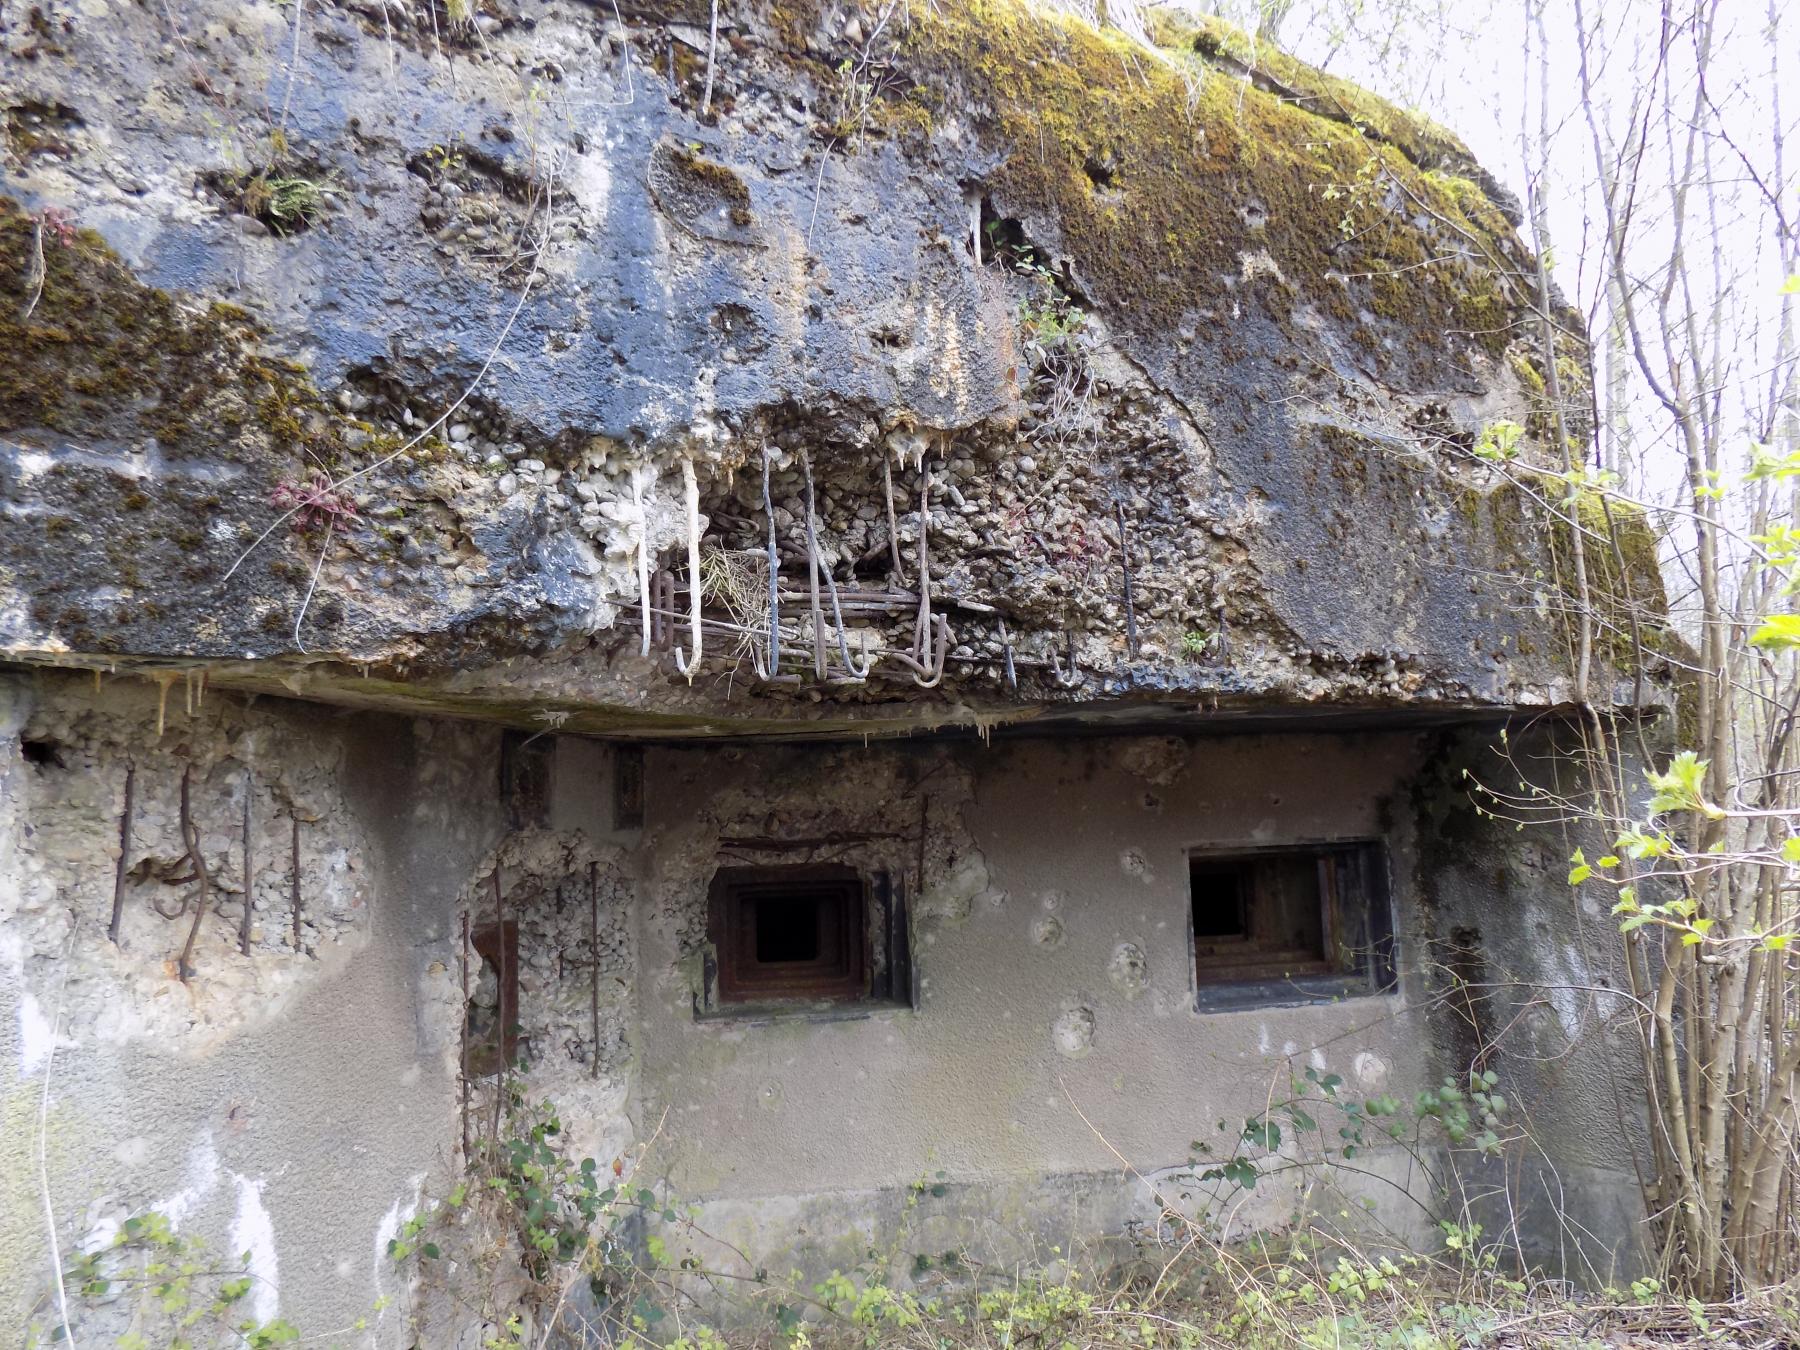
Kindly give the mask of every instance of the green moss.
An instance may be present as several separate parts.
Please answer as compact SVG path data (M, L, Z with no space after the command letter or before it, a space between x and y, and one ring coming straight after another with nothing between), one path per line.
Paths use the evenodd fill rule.
M1238 27L1214 16L1159 10L1160 24L1155 36L1159 46L1189 48L1209 59L1242 67L1258 81L1315 115L1343 122L1399 149L1415 164L1428 169L1449 162L1471 162L1473 157L1459 138L1430 119L1400 108L1350 82L1308 66L1269 43L1255 40Z
M220 304L207 311L187 311L164 292L141 284L95 232L83 229L64 239L47 230L42 239L42 285L32 301L0 307L0 422L16 428L41 428L98 439L133 440L151 433L176 454L189 445L221 459L241 458L229 436L231 418L219 408L219 394L243 367L245 343L259 335L237 307ZM37 222L12 199L0 197L0 273L21 278L33 276L40 242Z
M1468 261L1413 224L1416 209L1388 210L1392 183L1445 219L1445 230L1474 239L1491 256L1502 253L1497 212L1471 209L1472 194L1422 170L1413 158L1465 154L1452 137L1338 81L1312 73L1314 93L1299 101L1195 64L1193 90L1173 63L1157 62L1119 33L1027 8L1016 0L972 0L953 6L916 4L899 59L909 73L955 93L945 101L992 110L998 141L1014 149L990 179L999 210L1054 223L1061 239L1037 241L1071 257L1092 298L1151 327L1170 325L1195 308L1224 307L1253 287L1277 321L1283 309L1265 298L1287 289L1271 277L1244 283L1241 257L1266 249L1295 294L1336 316L1364 306L1426 346L1440 346L1444 328L1460 329L1496 353L1504 347L1510 311L1499 274L1483 261ZM1303 69L1292 62L1281 83L1292 83Z
M1662 641L1667 599L1658 559L1658 540L1648 517L1640 508L1586 489L1574 499L1572 515L1582 528L1583 554L1589 599L1596 619L1595 652L1623 671L1633 668L1642 657L1634 644L1634 615L1636 638L1652 648ZM1574 562L1574 529L1561 513L1549 520L1548 532L1555 579L1574 611L1580 588Z
M747 187L737 172L728 166L706 158L691 149L683 148L676 151L671 158L698 182L729 203L734 208L748 209L750 197Z

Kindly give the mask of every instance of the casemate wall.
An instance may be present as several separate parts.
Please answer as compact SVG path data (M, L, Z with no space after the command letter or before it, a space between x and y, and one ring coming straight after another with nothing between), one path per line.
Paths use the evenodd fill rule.
M1328 1205L1403 1244L1426 1232L1440 1203L1404 1153L1372 1149L1357 1169L1286 1170L1296 1144L1272 1153L1254 1192L1202 1180L1244 1126L1310 1070L1357 1098L1410 1093L1473 1067L1496 1068L1579 1212L1608 1216L1576 1247L1546 1211L1519 1218L1521 1243L1604 1276L1629 1259L1635 1213L1627 1162L1595 1152L1589 1122L1607 1110L1605 1011L1591 999L1503 994L1509 981L1592 988L1608 976L1581 966L1581 926L1606 921L1576 909L1558 875L1561 843L1480 819L1455 784L1491 732L1416 729L820 745L627 746L116 679L41 674L6 677L0 779L5 1134L0 1150L0 1283L17 1324L44 1305L52 1227L65 1254L104 1243L127 1217L157 1211L219 1253L247 1254L251 1311L316 1330L365 1320L370 1344L405 1344L419 1291L386 1246L420 1207L453 1187L504 1058L530 1097L556 1103L570 1148L698 1209L664 1235L672 1260L817 1275L863 1262L872 1247L918 1279L942 1279L946 1252L992 1263L1126 1256L1183 1211L1242 1236ZM840 923L862 923L852 997L772 995L756 982L800 965L831 981ZM1291 920L1271 947L1258 896L1310 885L1327 932ZM1494 1033L1523 1025L1529 1054ZM1217 916L1239 904L1242 933Z

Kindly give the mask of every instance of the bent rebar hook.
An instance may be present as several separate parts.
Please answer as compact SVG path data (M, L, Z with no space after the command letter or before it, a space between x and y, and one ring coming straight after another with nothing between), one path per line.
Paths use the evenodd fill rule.
M632 499L638 532L637 567L640 598L640 622L642 634L640 649L640 656L648 657L651 649L652 637L652 603L648 557L648 519L643 507L641 469L634 469L631 480Z
M920 659L898 652L890 653L893 657L911 670L914 683L921 689L936 688L943 676L952 639L945 616L938 614L933 618L933 633L926 643Z
M1062 668L1058 655L1052 647L1050 654L1050 666L1054 683L1058 688L1071 689L1083 684L1084 678L1074 657L1072 635L1065 630L1065 652L1070 666L1066 673Z
M682 462L688 525L688 543L691 657L686 658L678 647L675 652L676 669L691 682L699 669L702 653L702 582L700 572L699 496L696 473L691 458Z
M767 551L769 613L766 669L757 669L759 678L770 678L778 673L781 655L780 641L779 574L776 527L770 488L770 451L765 444L762 455L762 500L768 526ZM761 665L753 658L753 665Z
M931 605L929 551L929 502L931 482L930 471L920 455L920 495L917 554L920 597L911 656L896 654L897 658L912 669L915 686L926 689L935 688L942 679L951 639L947 622L941 614L933 618Z
M815 673L822 679L826 674L826 665L822 643L823 619L819 604L818 581L822 569L831 601L836 639L841 659L847 678L859 682L866 680L875 660L866 650L860 670L850 655L838 590L830 568L821 566L818 546L814 488L808 455L802 451L801 460L804 479L811 592L815 640Z

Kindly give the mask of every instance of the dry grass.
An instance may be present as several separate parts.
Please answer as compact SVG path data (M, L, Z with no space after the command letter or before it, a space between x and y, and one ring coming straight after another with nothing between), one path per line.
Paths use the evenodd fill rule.
M1111 1284L1023 1277L990 1288L929 1297L866 1287L811 1313L801 1329L723 1335L722 1344L734 1347L808 1345L824 1350L1044 1350L1132 1346L1147 1350L1282 1350L1300 1346L1328 1350L1620 1350L1626 1347L1728 1346L1772 1350L1800 1345L1800 1319L1792 1291L1782 1290L1711 1306L1661 1297L1647 1288L1582 1296L1553 1281L1529 1284L1420 1258L1354 1260L1345 1255L1332 1267L1295 1262L1250 1266L1228 1262L1182 1282L1170 1275ZM679 1339L698 1350L708 1350L711 1333L690 1330Z

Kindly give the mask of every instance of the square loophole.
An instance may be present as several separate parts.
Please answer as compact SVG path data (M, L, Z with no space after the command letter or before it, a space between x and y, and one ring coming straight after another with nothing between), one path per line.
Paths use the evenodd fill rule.
M1383 849L1377 841L1265 848L1232 853L1195 852L1189 856L1190 929L1197 995L1201 1007L1236 1007L1382 992L1394 986L1394 946Z
M709 898L709 928L717 959L717 997L724 1004L799 1002L858 1002L868 997L867 893L862 877L852 868L831 866L723 868L714 877Z

